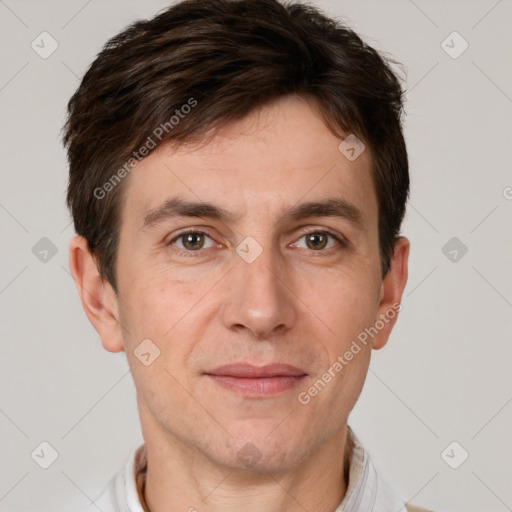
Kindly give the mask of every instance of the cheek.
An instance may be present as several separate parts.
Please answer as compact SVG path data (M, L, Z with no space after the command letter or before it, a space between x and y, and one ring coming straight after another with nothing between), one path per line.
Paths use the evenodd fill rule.
M337 377L333 378L333 388L326 409L333 411L333 416L337 416L334 411L338 411L338 418L345 420L357 401L360 395L367 375L370 359L371 347L361 345L358 349L350 348L343 353L338 361L342 365L342 369Z
M190 284L160 277L139 275L138 279L131 280L120 313L126 328L123 333L126 349L126 353L139 398L145 406L150 409L154 417L165 423L170 420L170 411L178 408L183 411L185 416L193 419L199 413L190 402L190 398L180 384L186 382L187 361L193 351L195 340L201 336L198 325L201 308L196 306L201 289L191 290ZM151 353L149 358L152 362L147 366L141 353ZM171 402L175 407L168 407ZM138 347L146 347L143 351Z
M178 385L171 376L176 377L181 383L185 380L199 342L204 338L207 327L213 322L217 304L215 293L208 293L212 286L209 280L199 281L193 283L171 276L169 272L155 270L150 272L134 274L140 276L130 281L129 289L123 303L122 314L126 328L123 334L128 358L135 373L134 378L144 389L144 382L152 389L158 389L167 382L167 387L174 387ZM137 348L145 338L151 340L160 352L153 365L156 369L151 372L141 366L136 357ZM162 396L169 395L166 391Z
M346 415L352 409L360 394L367 374L371 353L371 340L364 337L365 330L374 323L377 313L379 300L380 280L376 279L373 269L369 267L366 272L341 272L330 280L331 284L324 288L323 301L325 314L328 315L331 328L335 335L329 337L325 344L329 357L329 368L324 369L324 379L330 380L328 384L331 388L331 392L326 395L327 409L337 413L341 416ZM323 296L319 294L318 301Z
M161 339L167 332L173 328L180 318L184 317L193 306L196 294L189 285L177 279L173 279L167 274L156 271L146 272L131 268L128 275L134 276L126 284L124 291L124 304L125 314L133 331L139 335Z
M376 317L379 299L379 289L378 282L369 274L342 271L335 273L331 273L316 281L313 286L308 286L308 294L305 298L305 302L310 310L314 314L328 327L331 334L326 341L332 359L338 356L340 350L345 350L345 346L358 336L364 329L373 323Z

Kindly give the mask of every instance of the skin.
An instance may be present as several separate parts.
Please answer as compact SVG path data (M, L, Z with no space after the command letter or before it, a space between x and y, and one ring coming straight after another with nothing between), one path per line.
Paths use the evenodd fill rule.
M361 392L373 350L384 346L398 315L388 321L378 333L306 406L297 401L299 392L307 391L360 334L400 301L406 282L409 242L403 237L397 241L389 273L382 280L378 239L378 208L370 171L371 155L368 148L352 163L338 149L341 139L335 137L307 101L290 95L222 128L209 143L189 145L171 151L163 145L139 163L127 179L117 259L118 296L100 277L84 238L75 236L70 243L70 266L85 312L99 334L104 348L110 352L126 351L137 391L137 402L149 461L145 497L151 512L187 511L193 507L200 511L332 511L340 504L347 487L346 433L348 416ZM298 387L263 398L246 397L220 386L203 373L224 364L247 361L257 366L279 362L296 366L308 373ZM145 215L167 199L178 195L185 200L210 202L231 211L237 218L229 220L178 216L142 229ZM341 197L360 211L360 225L346 218L315 216L293 221L284 216L287 210L300 203ZM160 356L147 367L134 356L134 350L147 337L160 349ZM250 264L237 254L236 247L248 236L255 238L263 252ZM185 238L175 238L188 227L207 234L187 245ZM248 446L257 454L248 468L236 453ZM321 243L307 244L307 233L319 233ZM327 231L347 242L320 237Z

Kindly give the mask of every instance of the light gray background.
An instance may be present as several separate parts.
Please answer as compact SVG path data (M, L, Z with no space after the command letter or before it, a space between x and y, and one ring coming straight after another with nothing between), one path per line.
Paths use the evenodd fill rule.
M510 143L512 102L510 1L328 1L316 2L333 15L346 17L365 39L405 64L408 74L406 137L410 156L412 193L403 233L411 239L410 278L404 295L402 315L387 347L374 353L365 388L351 418L352 426L370 452L376 464L406 499L444 512L512 511L512 453L511 324L511 228L512 188ZM70 511L86 506L123 464L130 450L142 441L133 386L124 353L114 355L103 350L98 337L83 312L68 269L67 246L73 231L64 202L68 168L58 134L64 121L66 104L86 69L106 40L135 19L150 16L168 4L164 1L74 0L65 2L0 0L1 68L0 86L2 183L0 201L1 250L0 293L2 316L0 421L1 435L0 511ZM49 442L60 456L46 471L32 460L31 453L43 441ZM458 469L451 469L440 454L454 440L470 454ZM30 47L42 31L48 31L60 46L45 60ZM455 60L440 45L455 30L469 43L469 48ZM56 255L42 263L31 250L42 237L48 237L57 247ZM441 249L455 235L469 250L452 263ZM462 46L453 36L447 43L456 50ZM454 449L451 460L460 458L461 448Z

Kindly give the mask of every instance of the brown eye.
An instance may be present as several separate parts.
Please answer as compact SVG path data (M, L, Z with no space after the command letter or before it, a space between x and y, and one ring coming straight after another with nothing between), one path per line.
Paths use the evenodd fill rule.
M323 252L328 253L330 249L335 249L337 244L339 249L346 247L343 239L329 232L323 231L312 231L301 236L298 241L291 245L296 248L307 249L316 252Z
M186 249L194 250L201 249L204 244L204 235L197 233L189 233L182 236L183 240L183 244Z
M319 250L324 249L327 244L328 239L328 235L325 233L312 233L305 235L308 248L315 250Z
M171 239L170 245L176 245L179 249L190 252L196 252L202 249L211 247L213 246L213 242L207 234L200 231L191 231L182 233L176 237L172 240ZM210 241L209 245L207 245L207 239L211 240Z

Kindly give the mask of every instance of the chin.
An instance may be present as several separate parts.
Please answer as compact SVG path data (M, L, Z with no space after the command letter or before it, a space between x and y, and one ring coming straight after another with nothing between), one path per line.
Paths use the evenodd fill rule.
M279 473L293 468L306 458L308 450L303 440L296 442L289 432L283 432L282 436L273 435L269 436L271 429L263 433L247 434L243 436L235 436L229 440L225 452L216 461L233 470L244 470L248 472Z

